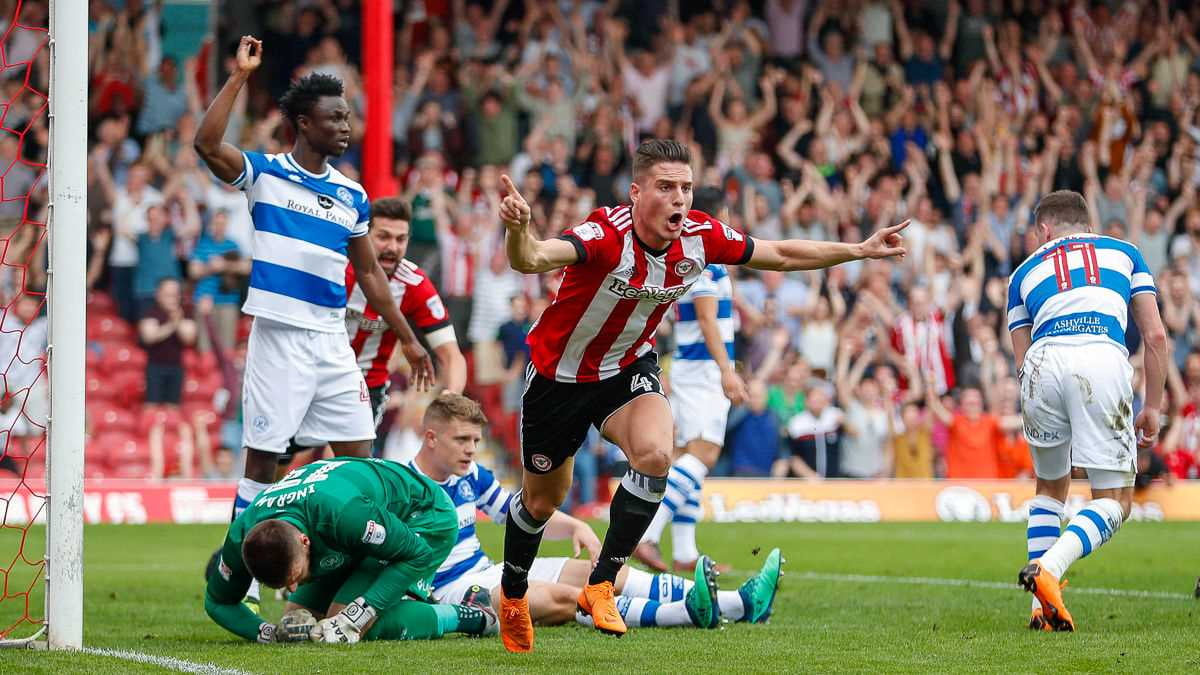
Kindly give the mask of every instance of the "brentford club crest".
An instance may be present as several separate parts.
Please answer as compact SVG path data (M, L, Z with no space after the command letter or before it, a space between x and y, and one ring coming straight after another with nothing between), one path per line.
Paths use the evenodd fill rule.
M695 263L687 258L676 263L675 268L675 273L679 276L684 277L694 269Z

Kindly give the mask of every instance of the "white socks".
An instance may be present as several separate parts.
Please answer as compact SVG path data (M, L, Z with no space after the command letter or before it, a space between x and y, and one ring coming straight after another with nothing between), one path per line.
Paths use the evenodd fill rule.
M676 513L672 521L672 557L675 562L689 562L694 561L700 556L696 542L696 524L702 513L697 494L690 495L685 503Z
M1037 495L1030 502L1030 509L1027 527L1027 545L1028 561L1032 562L1041 558L1059 539L1062 519L1065 513L1065 504L1047 495ZM1032 600L1032 607L1035 611L1042 606L1035 596Z
M1039 558L1043 568L1060 580L1070 565L1080 558L1084 557L1107 542L1120 527L1124 519L1124 513L1121 506L1116 500L1109 498L1093 499L1071 519L1059 539Z
M678 561L691 561L698 557L695 541L695 524L703 512L699 505L703 480L709 471L706 465L693 455L683 454L675 461L668 474L668 484L666 494L654 518L640 540L659 544L667 522L672 522L673 558ZM680 555L681 548L687 555Z
M233 519L235 519L243 513L253 502L266 488L270 486L270 483L263 483L243 477L239 480L234 504Z
M668 605L683 604L682 601L694 584L692 580L672 574L653 574L629 567L626 578L619 595L633 599L642 599L662 604L664 614L655 614L656 617L669 617L672 610L666 609ZM745 606L740 593L736 590L718 591L718 602L723 617L733 621L739 620L745 616ZM635 610L640 614L646 605L637 604ZM685 624L665 624L660 622L653 625L690 625L689 619ZM653 612L660 611L654 607Z

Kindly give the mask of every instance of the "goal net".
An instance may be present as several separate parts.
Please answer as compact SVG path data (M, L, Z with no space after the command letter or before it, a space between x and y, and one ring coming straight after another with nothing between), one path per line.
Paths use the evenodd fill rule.
M86 203L85 159L87 95L86 67L87 7L86 0L0 0L0 185L0 646L29 645L45 636L51 648L79 648L82 643L82 505Z

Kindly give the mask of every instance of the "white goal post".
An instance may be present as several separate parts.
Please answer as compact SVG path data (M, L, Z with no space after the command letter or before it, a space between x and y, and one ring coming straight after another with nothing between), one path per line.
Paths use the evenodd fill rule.
M48 290L49 330L47 356L50 399L47 446L48 523L46 530L46 610L47 646L51 649L80 649L83 644L83 507L85 355L87 221L86 217L88 96L88 0L51 0L49 26L50 91L49 102L49 133Z

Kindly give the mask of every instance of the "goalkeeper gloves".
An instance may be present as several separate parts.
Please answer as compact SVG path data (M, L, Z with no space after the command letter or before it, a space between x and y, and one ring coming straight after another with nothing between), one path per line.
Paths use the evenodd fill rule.
M363 598L359 597L334 616L321 620L311 629L310 638L313 642L330 643L340 643L353 644L358 642L376 616L376 611L365 603Z
M257 638L257 642L261 644L271 644L276 642L276 625L265 622L260 624Z
M279 642L285 643L292 642L304 642L309 641L311 632L317 622L312 613L306 609L296 609L284 614L275 628L275 639Z

